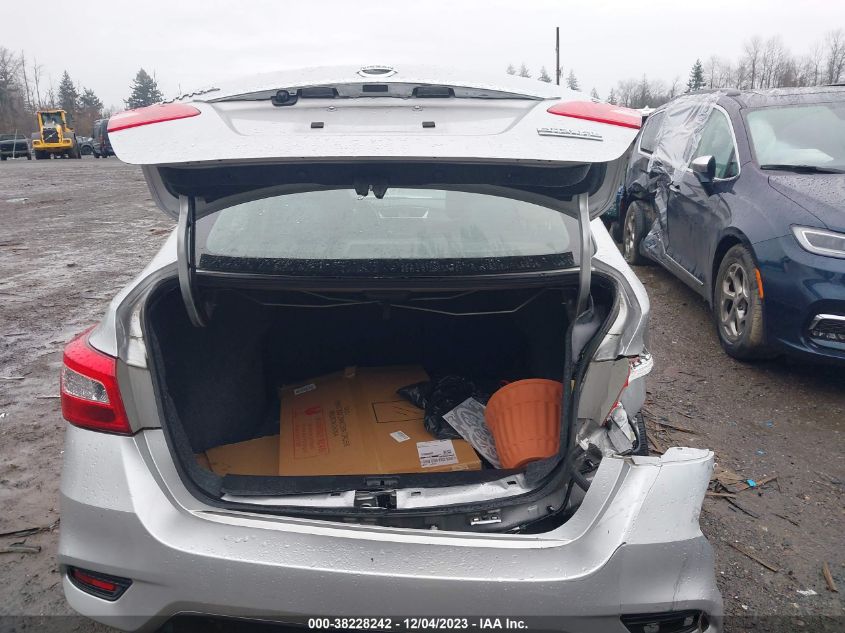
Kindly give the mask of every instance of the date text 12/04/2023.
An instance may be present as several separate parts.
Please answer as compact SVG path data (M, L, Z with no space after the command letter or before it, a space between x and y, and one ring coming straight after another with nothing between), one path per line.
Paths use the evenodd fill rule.
M327 618L309 618L307 624L308 628L314 630L372 630L376 631L395 630L410 631L421 630L473 630L484 631L507 630L528 630L530 626L526 619L507 617L411 617L399 618L377 617L331 617Z

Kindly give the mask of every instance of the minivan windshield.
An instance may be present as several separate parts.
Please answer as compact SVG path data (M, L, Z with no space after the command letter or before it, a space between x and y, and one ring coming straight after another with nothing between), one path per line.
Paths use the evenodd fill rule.
M747 113L747 121L757 163L764 169L787 169L794 166L798 170L838 171L845 169L845 102L763 107Z
M396 188L388 190L381 200L371 194L363 198L350 189L322 190L273 196L234 205L198 220L197 245L201 268L211 269L224 264L229 271L232 267L231 259L342 260L427 260L493 258L521 258L565 254L568 261L577 260L578 228L577 220L544 206L493 195L448 190Z

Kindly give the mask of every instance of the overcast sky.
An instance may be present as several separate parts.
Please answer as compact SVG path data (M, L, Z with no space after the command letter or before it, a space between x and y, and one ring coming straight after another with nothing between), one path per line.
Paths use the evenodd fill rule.
M0 7L0 45L37 59L56 86L65 68L77 83L94 89L107 106L120 106L139 67L155 74L165 96L241 75L290 67L343 63L399 65L409 61L504 72L508 64L525 62L536 77L542 64L554 72L554 26L561 26L561 61L566 73L573 67L583 90L596 87L603 99L619 79L647 74L670 82L677 75L685 81L696 56L703 60L713 53L736 60L744 41L754 34L768 37L779 33L791 52L804 53L831 28L845 28L845 2L832 0L645 0L641 1L561 0L420 0L412 1L340 0L141 0L112 0L106 3L2 0ZM72 39L57 35L72 25Z

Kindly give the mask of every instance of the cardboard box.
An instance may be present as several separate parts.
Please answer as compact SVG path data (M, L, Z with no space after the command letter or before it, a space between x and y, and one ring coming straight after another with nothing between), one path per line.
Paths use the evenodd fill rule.
M282 475L383 474L437 472L481 469L480 458L465 440L438 440L426 431L423 422L423 411L401 398L396 392L401 387L429 379L424 370L416 365L372 368L351 368L280 389L281 402L278 473Z
M233 474L274 476L278 474L279 448L279 435L273 435L241 442L225 445L209 449L203 454L198 454L197 459L200 464L207 467L215 473L220 475Z

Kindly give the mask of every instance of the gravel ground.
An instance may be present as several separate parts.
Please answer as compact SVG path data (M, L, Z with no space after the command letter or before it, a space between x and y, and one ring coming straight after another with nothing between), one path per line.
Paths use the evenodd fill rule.
M716 549L718 578L725 600L728 631L845 631L844 594L829 591L821 572L826 561L840 590L845 592L843 420L845 416L845 378L842 369L797 365L784 360L748 365L734 361L721 352L706 305L690 289L658 267L636 268L652 299L651 345L656 361L645 412L656 449L683 444L714 449L719 465L755 481L778 477L765 485L737 493L734 498L707 497L701 525ZM80 161L8 161L0 165L0 503L0 533L36 526L46 530L24 538L0 537L0 548L19 541L42 548L38 554L0 554L0 631L54 629L84 631L111 630L72 616L63 598L55 557L59 529L58 486L63 444L63 427L56 390L63 343L99 318L111 297L137 273L160 246L172 223L154 207L139 170L115 160L86 157Z

